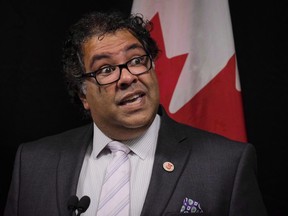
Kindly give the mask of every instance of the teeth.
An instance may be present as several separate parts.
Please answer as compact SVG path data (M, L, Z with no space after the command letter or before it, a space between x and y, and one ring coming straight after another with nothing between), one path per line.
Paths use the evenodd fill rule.
M139 97L140 97L140 95L136 95L134 96L130 99L127 100L133 100Z
M142 96L140 95L134 95L133 97L121 102L121 104L131 103L135 101Z
M136 95L131 98L127 100L126 101L126 102L130 102L135 101L138 97L139 99L140 95Z

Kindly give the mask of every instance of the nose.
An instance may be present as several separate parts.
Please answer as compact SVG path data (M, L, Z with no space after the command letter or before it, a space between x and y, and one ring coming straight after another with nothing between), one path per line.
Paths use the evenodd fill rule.
M121 68L120 74L120 78L117 83L118 87L122 89L124 88L124 89L128 87L133 83L137 81L138 77L129 72L130 71L126 68Z

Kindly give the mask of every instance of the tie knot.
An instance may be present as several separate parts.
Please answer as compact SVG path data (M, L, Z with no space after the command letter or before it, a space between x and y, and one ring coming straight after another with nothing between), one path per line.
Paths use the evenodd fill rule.
M110 149L112 153L117 153L115 152L121 151L127 154L130 152L129 146L128 148L125 144L124 144L117 141L113 141L107 144L107 145L109 149Z

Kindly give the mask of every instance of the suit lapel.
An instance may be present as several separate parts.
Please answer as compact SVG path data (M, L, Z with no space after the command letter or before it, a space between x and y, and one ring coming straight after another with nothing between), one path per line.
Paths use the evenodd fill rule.
M69 138L68 136L63 139L61 144L65 143L65 146L61 152L57 172L57 193L58 197L57 198L60 215L68 215L67 204L68 200L71 195L75 195L76 193L78 181L82 165L87 148L88 144L92 142L93 126L90 126L83 129L76 132L76 130Z
M152 175L146 198L141 215L148 215L151 213L151 209L153 209L153 214L157 215L161 215L167 205L170 198L173 193L178 180L186 164L186 161L190 153L190 149L185 146L181 144L186 138L172 121L164 113L161 119L161 125L159 133L158 142L155 154L155 159L153 167ZM174 170L170 172L165 170L162 165L166 162L171 162L174 166Z

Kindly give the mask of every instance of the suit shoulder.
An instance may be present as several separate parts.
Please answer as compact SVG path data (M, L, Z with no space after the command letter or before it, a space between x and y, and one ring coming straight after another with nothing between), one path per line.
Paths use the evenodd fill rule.
M40 149L38 148L45 149L51 149L56 148L60 149L66 145L71 145L71 148L75 142L82 139L87 139L87 137L91 137L93 132L93 124L88 124L82 126L64 131L60 133L55 134L40 138L36 140L27 142L21 144L22 147L26 149Z
M201 148L209 148L214 149L216 148L224 150L227 149L241 150L242 148L242 152L248 145L248 148L252 147L253 149L253 144L233 140L222 135L214 133L194 127L192 126L177 122L175 120L168 118L168 122L166 118L164 123L163 121L162 129L164 130L166 135L169 134L175 134L179 140L182 139L184 143L192 143L188 145L195 147L198 146Z

